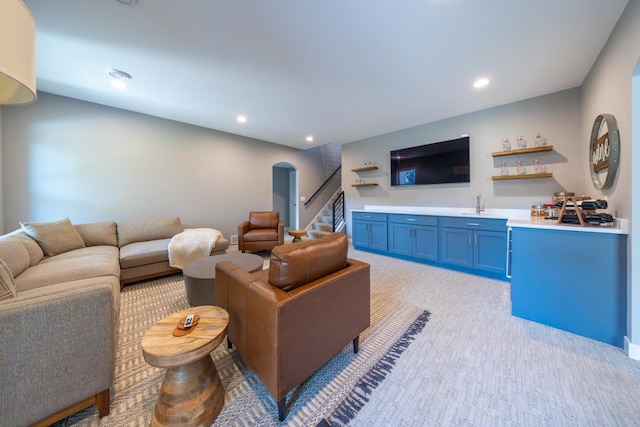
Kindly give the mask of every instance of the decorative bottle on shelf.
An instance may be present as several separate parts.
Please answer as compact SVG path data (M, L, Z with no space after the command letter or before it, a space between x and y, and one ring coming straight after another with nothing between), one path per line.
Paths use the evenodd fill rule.
M518 148L523 149L527 147L527 143L526 139L522 136L518 136L516 139Z
M547 143L546 138L543 137L539 134L541 133L535 133L533 136L534 142L534 146L537 147L542 147L547 145Z
M500 167L500 173L502 176L506 176L510 174L509 173L506 163L507 162L501 162Z
M502 142L503 144L503 150L506 151L512 150L511 149L511 144L509 140L509 138L503 138Z
M525 175L526 173L526 168L521 160L517 160L519 161L516 161L516 173L519 175Z

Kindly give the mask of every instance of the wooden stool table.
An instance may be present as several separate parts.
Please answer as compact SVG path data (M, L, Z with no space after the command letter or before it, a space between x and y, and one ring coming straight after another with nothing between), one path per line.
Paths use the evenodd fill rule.
M289 230L288 233L290 236L294 236L292 243L295 243L302 240L301 237L306 236L307 236L307 231L305 230Z
M210 354L223 340L226 335L229 317L228 313L222 308L214 306L198 306L174 313L157 322L144 334L141 344L144 358L150 365L167 369L153 414L150 426L210 426L219 414L224 403L224 389ZM201 317L190 333L182 336L174 336L173 332L181 319L192 313Z

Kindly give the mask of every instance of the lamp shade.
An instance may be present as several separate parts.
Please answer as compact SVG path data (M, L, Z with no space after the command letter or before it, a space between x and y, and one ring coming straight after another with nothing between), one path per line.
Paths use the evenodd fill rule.
M0 105L7 105L31 103L36 100L35 44L36 31L34 18L28 8L19 0L0 0Z

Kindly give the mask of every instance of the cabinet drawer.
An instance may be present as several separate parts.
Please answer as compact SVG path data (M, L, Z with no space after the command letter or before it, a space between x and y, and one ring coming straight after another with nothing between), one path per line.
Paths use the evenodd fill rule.
M387 221L387 213L359 212L352 212L352 220L376 221L385 222Z
M502 231L506 231L506 219L495 219L471 217L467 218L461 217L440 217L439 222L442 227L463 228Z
M394 223L414 224L419 225L426 225L437 226L438 222L438 218L435 216L415 215L396 214L388 214L388 221Z

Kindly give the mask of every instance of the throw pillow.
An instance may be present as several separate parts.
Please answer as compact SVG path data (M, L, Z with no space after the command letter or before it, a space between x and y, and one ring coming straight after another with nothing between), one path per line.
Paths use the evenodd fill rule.
M64 219L52 222L21 222L22 229L41 246L46 256L52 256L72 250L86 247L84 241L78 232L71 223L68 217Z
M17 297L16 296L16 289L14 280L10 270L6 264L0 258L0 301Z
M78 231L87 247L103 245L114 246L118 245L117 231L115 222L101 222L97 223L77 224L73 227Z

